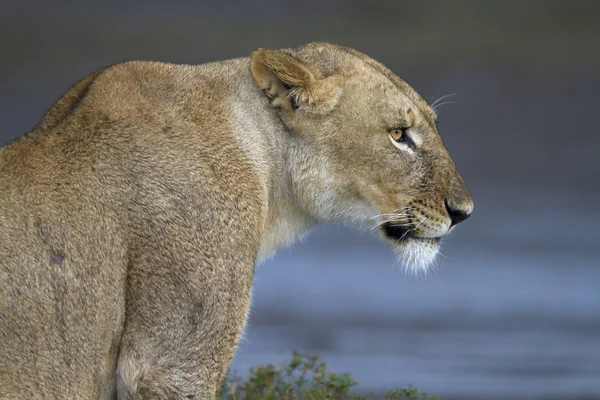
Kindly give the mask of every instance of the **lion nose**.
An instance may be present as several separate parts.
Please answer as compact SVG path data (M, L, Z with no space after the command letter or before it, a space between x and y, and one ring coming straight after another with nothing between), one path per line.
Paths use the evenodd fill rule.
M451 226L457 225L468 218L471 214L473 209L473 203L469 198L469 201L461 202L457 203L452 201L445 200L446 209L451 220Z

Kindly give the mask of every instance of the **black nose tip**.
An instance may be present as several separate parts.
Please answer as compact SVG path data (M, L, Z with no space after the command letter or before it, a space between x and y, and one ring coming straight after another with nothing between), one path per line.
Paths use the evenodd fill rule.
M449 205L448 201L446 199L445 204L446 208L451 220L451 226L457 225L465 220L469 217L471 213L466 211L459 208L455 208Z

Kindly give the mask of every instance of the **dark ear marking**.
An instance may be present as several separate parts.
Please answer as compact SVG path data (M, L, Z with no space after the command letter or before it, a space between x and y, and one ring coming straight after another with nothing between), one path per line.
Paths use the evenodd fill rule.
M299 103L298 96L292 92L293 88L289 84L285 83L282 84L284 91L287 92L287 95L290 100L292 110L295 111L300 107Z
M297 111L299 107L299 103L297 97L293 95L292 95L290 99L291 101L292 110Z

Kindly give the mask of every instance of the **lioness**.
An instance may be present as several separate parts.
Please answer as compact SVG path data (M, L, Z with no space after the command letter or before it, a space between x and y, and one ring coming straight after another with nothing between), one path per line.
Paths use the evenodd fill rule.
M214 399L219 391L243 331L250 304L255 265L317 224L328 220L368 228L375 227L412 269L425 270L435 257L441 238L473 211L471 196L437 133L435 112L413 89L378 62L355 50L321 42L293 49L257 51L250 57L196 66L134 61L106 68L80 81L49 110L33 132L0 150L0 399L56 398L100 399Z

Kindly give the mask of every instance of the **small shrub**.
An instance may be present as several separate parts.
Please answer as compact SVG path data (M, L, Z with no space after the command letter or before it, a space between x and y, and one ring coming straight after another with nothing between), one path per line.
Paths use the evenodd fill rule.
M223 400L361 400L373 399L373 395L365 395L358 392L354 389L358 384L349 373L338 374L328 371L325 364L316 356L309 356L294 352L291 360L277 367L273 364L269 364L251 368L248 377L244 379L234 373L225 384L221 396ZM405 389L398 389L387 392L384 398L390 400L437 400L437 396L431 398L425 393L420 393L416 388L410 387Z

